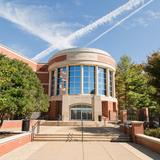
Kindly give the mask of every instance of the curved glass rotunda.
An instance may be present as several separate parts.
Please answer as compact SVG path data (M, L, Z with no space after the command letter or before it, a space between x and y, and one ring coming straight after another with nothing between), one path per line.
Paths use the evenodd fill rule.
M97 121L99 116L103 116L106 120L115 120L117 115L117 100L115 97L115 60L108 53L98 49L84 48L75 48L61 51L55 54L49 61L49 69L48 67L50 77L49 80L49 90L50 100L49 119L60 119L65 121L74 120L92 120Z

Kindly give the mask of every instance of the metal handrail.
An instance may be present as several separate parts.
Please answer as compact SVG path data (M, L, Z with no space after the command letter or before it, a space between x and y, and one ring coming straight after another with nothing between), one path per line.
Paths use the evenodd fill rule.
M35 130L37 129L36 133L37 135L40 131L40 120L39 120L32 126L31 137L32 142L34 140Z
M83 136L84 138L83 131L84 133L83 127L84 129L83 124L83 116L81 119L81 129L82 131L81 136L82 138L81 139L83 143Z

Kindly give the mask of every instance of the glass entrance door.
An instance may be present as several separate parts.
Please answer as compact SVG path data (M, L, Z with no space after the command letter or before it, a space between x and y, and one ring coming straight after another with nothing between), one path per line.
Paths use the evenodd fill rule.
M79 105L71 107L70 112L71 117L70 115L71 119L72 120L82 120L80 119L87 120L92 120L92 107L84 105Z

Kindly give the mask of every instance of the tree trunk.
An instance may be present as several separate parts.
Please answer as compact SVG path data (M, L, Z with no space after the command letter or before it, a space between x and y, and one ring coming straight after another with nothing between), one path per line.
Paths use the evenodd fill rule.
M0 117L0 128L2 125L4 120L3 117L4 119L4 114L1 114Z

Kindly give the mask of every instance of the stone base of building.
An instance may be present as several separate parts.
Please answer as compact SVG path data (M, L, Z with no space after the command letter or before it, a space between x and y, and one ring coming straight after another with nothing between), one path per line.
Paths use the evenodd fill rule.
M117 107L117 99L115 98L109 98L104 96L88 95L64 95L62 96L56 97L52 97L51 101L50 102L50 107L48 113L48 119L51 120L73 121L77 121L82 119L86 121L116 121L117 119L118 110Z

